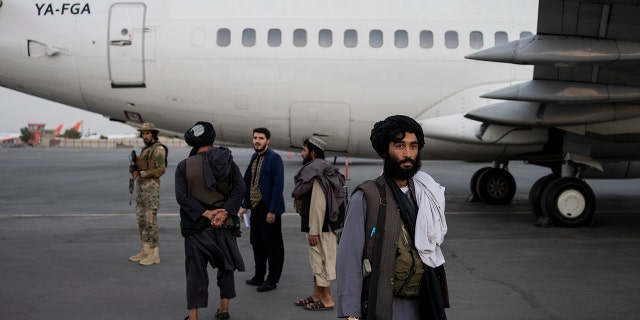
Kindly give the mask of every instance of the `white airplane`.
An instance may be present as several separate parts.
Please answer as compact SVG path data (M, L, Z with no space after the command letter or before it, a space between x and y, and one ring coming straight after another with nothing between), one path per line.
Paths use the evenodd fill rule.
M197 120L210 120L216 127L219 143L250 146L252 128L262 126L272 129L271 147L282 149L299 148L304 137L320 135L335 154L375 158L368 139L373 124L391 114L409 114L422 124L427 142L422 158L494 162L474 174L471 185L475 196L490 204L507 203L514 197L516 185L507 165L510 160L521 160L551 168L551 174L540 179L531 190L530 199L534 213L562 226L582 226L594 220L596 197L583 179L595 174L602 178L640 178L640 107L634 103L640 98L636 83L640 8L634 1L488 0L323 0L144 0L133 2L90 0L81 2L0 0L0 86L90 111L135 126L151 121L166 134L179 136ZM480 62L469 59L509 63L503 64Z

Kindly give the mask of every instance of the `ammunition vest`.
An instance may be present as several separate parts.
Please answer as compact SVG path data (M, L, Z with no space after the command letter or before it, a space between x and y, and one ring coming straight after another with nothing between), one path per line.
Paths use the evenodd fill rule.
M393 287L393 295L405 298L415 298L419 296L420 292L420 283L424 273L424 266L418 252L415 248L414 241L402 222L401 223L401 230L399 234L397 254L397 258L395 263L395 267Z
M167 162L168 150L164 145L156 141L151 146L145 146L138 157L136 159L136 166L139 171L146 171L158 168L155 161L155 153L157 148L160 147L164 148L166 153L165 158L165 167L167 166Z

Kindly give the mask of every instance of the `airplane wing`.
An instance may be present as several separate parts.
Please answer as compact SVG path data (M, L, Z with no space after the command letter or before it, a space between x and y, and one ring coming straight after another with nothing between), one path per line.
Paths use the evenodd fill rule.
M523 155L521 159L551 168L552 174L542 178L532 187L529 199L534 213L558 225L577 226L591 223L595 210L595 195L582 178L632 178L638 175L640 155L640 18L640 2L627 0L600 1L554 0L540 0L539 5L537 34L469 55L469 59L534 66L532 80L487 93L483 97L505 101L474 109L466 114L466 118L482 122L483 131L476 136L486 142L495 140L495 132L534 130L547 130L548 138L540 152ZM478 172L475 180L483 180L482 172ZM496 172L505 171L494 168Z
M534 65L534 72L532 80L486 94L482 97L509 101L475 109L465 117L489 124L518 127L555 127L582 135L608 136L608 140L619 135L640 134L640 104L640 41L640 8L636 1L570 1L540 0L537 34L468 56L468 58L489 61Z

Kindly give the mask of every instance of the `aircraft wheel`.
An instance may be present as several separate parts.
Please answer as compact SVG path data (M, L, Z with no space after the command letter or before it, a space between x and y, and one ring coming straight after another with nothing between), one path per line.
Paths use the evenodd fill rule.
M595 215L596 199L592 190L584 181L574 178L560 178L549 183L542 195L542 211L556 226L575 227L583 226L589 224L593 219Z
M492 167L485 167L478 169L472 176L470 181L471 201L475 202L476 201L481 201L480 194L479 196L478 189L478 180L480 175L488 170L492 169Z
M529 195L529 203L533 214L538 217L543 215L542 208L542 196L543 192L550 182L554 180L559 178L559 176L554 174L550 174L542 177L534 183L530 190Z
M496 168L491 168L485 171L478 177L478 181L476 185L477 191L480 197L485 203L493 205L506 204L512 200L516 191L516 182L512 175L507 170Z

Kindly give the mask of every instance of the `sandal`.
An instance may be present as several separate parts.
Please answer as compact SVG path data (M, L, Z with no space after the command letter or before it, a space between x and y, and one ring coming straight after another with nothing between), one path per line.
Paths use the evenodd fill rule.
M303 298L298 300L294 302L295 306L305 306L308 304L312 304L315 302L312 297L313 296L308 296L307 298Z
M332 306L328 307L323 304L322 301L317 301L314 303L312 303L305 306L305 309L311 311L324 311L333 310L334 307Z
M229 312L220 312L219 309L218 309L215 315L215 319L229 319L230 317L230 316Z

